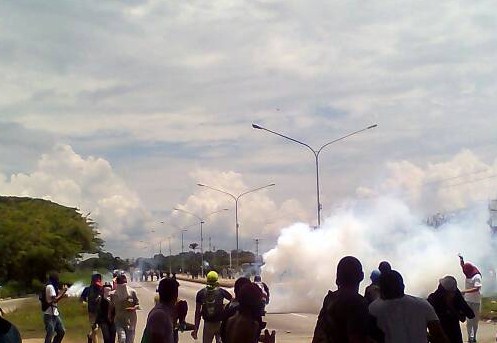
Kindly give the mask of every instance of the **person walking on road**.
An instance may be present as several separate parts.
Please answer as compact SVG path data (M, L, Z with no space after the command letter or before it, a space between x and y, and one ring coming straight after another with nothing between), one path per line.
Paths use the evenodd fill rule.
M80 301L87 304L88 316L90 326L90 330L88 334L88 343L98 343L98 337L97 333L99 328L96 320L97 318L97 310L100 301L102 297L102 275L97 273L92 275L91 280L91 286L85 287L80 297Z
M101 330L104 342L105 343L115 343L116 332L115 323L114 325L115 310L112 308L110 300L110 294L112 290L112 284L106 283L103 287L102 297L97 307L97 311L96 322L99 326Z
M312 343L316 343L339 342L344 343L367 342L368 328L368 309L366 300L358 293L360 283L363 279L364 275L360 261L356 258L352 256L346 256L340 260L337 267L336 282L339 290L333 291L329 291L324 299L322 308L319 314L313 336Z
M224 299L229 301L232 299L232 295L224 289L219 287L218 278L218 274L214 271L210 271L207 275L207 286L199 291L196 296L195 327L191 334L194 339L198 339L198 331L202 317L204 320L204 324L202 338L202 343L212 343L214 336L216 339L216 343L221 343L220 332L221 322L223 318L224 304Z
M137 321L137 316L136 311L139 307L139 302L136 291L127 285L127 277L123 274L117 277L116 282L116 289L111 294L111 300L112 308L115 312L115 321L117 340L118 343L134 343L135 332Z
M461 291L466 301L473 311L475 316L471 319L467 319L467 328L468 342L475 343L477 339L477 333L480 314L481 294L482 281L481 274L477 267L468 262L465 263L463 256L459 254L460 264L463 272L466 278L465 283L465 289Z
M145 339L147 343L175 343L174 329L176 318L176 304L178 297L178 290L179 284L175 279L169 278L164 278L158 284L159 301L151 311L148 316L146 326L144 332Z
M380 281L381 298L374 301L369 305L369 312L376 322L377 327L384 333L384 343L416 343L428 341L428 330L430 337L430 342L437 343L449 343L445 335L435 311L428 301L424 299L405 294L404 291L404 285L402 276L395 270L385 272L381 272Z
M427 300L433 307L440 321L442 327L450 343L462 343L463 339L459 322L463 322L467 319L474 318L474 314L472 310L466 302L457 287L457 280L452 276L446 276L439 280L439 285L436 291L430 294Z
M52 272L49 276L47 285L45 287L42 302L42 310L45 316L43 316L46 334L44 343L61 343L65 334L65 329L62 321L60 317L60 313L58 307L58 303L62 298L66 296L67 287L64 285L61 291L60 290L59 276L57 272Z

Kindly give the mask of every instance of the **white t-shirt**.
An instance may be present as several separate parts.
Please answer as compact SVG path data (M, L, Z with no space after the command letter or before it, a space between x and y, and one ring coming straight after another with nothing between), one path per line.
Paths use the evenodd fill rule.
M47 303L52 303L52 298L57 296L56 295L55 289L52 284L48 284L45 289L45 295ZM49 308L43 312L46 314L58 316L59 314L58 307L57 309L57 304L52 304L54 305L47 307Z
M481 299L481 292L480 292L482 284L481 283L481 276L480 274L476 274L471 278L466 278L465 283L465 288L468 289L477 287L481 287L480 288L477 292L467 293L464 294L464 297L467 302L476 303L480 303Z
M408 295L405 295L401 298L387 300L379 299L372 302L369 306L369 311L371 315L375 317L379 328L385 333L385 343L427 343L427 323L433 321L438 321L438 318L432 306L426 300Z

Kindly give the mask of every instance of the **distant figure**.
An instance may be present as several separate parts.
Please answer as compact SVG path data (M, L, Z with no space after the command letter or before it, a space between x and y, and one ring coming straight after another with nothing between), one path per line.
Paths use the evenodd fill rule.
M384 334L384 343L416 343L428 341L427 328L430 335L430 342L439 343L439 342L448 343L436 314L432 306L424 299L404 294L404 286L402 276L395 270L381 272L380 281L381 298L376 300L369 305L369 312L374 318L378 327Z
M97 309L96 323L100 326L104 342L105 343L114 343L116 336L116 330L114 321L115 315L115 311L111 305L110 294L112 291L112 284L107 283L103 286L102 297L98 304Z
M65 329L61 319L58 307L58 302L66 295L67 287L63 286L61 291L59 291L60 286L58 272L51 272L44 290L45 299L44 300L45 306L42 305L42 310L44 314L44 323L46 332L45 343L61 343L65 334Z
M269 302L270 296L270 292L268 287L262 280L260 275L256 275L255 277L254 275L254 284L256 284L259 288L262 294L261 309L261 315L265 315L265 306L270 303Z
M147 342L152 343L174 343L174 324L176 316L176 312L175 308L178 297L178 290L179 284L176 280L169 278L163 278L159 283L158 289L159 297L159 301L150 312L147 319L146 327L144 333L148 337Z
M90 326L90 330L87 335L89 342L98 343L98 325L96 321L97 313L97 309L102 296L102 275L97 273L92 275L91 280L90 286L85 287L80 297L80 301L87 304L88 318Z
M0 342L3 343L22 343L21 335L20 334L17 328L11 323L5 319L3 317L4 313L2 309L0 307Z
M115 321L117 340L118 343L133 343L134 341L137 318L136 310L139 308L139 301L135 290L127 286L127 281L126 276L123 274L118 276L116 282L117 282L116 289L111 294L111 299L112 309L115 310Z
M380 298L380 290L379 281L381 273L379 270L373 270L370 276L371 284L366 287L365 291L364 296L368 304L372 303L376 299Z
M221 343L220 334L221 320L223 319L224 303L224 299L229 301L232 299L232 295L224 289L219 287L218 280L218 274L214 271L210 271L207 275L207 286L199 291L196 296L195 327L191 334L194 339L197 339L198 335L198 330L201 318L204 318L203 334L202 343L211 343L215 336L217 343Z
M428 301L433 307L440 321L442 327L450 343L462 343L463 339L459 322L464 322L468 318L474 318L473 310L467 304L457 287L457 280L452 276L446 276L439 280L439 285L436 291L428 296Z
M378 269L380 272L381 273L387 272L392 270L390 263L386 261L381 261L383 262L380 262Z
M262 294L258 286L252 283L245 283L241 288L238 295L239 306L235 314L227 319L223 326L222 337L223 335L222 343L255 343L259 341L261 329L263 329L260 325L260 304L262 300ZM267 330L260 341L266 343L275 343L275 332L273 331L270 335Z
M342 343L361 342L367 342L368 328L368 313L367 302L358 292L360 283L364 277L361 264L359 260L352 256L346 256L340 260L337 267L336 282L339 290L333 291L329 291L324 299L322 308L319 314L313 336L312 343L317 343L338 342Z
M459 255L460 263L461 267L466 278L465 283L465 289L461 291L466 301L473 311L475 316L471 319L467 319L467 326L468 342L473 343L477 341L477 335L478 325L480 314L481 293L482 281L481 274L477 267L470 263L464 261L463 256Z

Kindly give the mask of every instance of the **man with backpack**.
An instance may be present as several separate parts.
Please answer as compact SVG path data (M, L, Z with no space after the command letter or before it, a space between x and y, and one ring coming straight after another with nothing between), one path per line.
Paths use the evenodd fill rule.
M214 336L216 339L216 343L220 343L221 339L220 334L221 322L223 318L224 303L224 299L229 301L232 299L232 295L224 289L219 287L218 278L218 274L214 271L210 271L207 275L207 286L199 291L196 296L195 327L191 334L195 341L198 337L198 331L202 317L204 320L203 334L202 343L212 343Z
M40 295L41 308L44 314L44 323L46 332L45 343L60 343L65 335L65 329L63 325L57 305L60 300L66 295L67 288L65 285L60 292L59 289L59 278L57 272L52 272L49 276L48 281L43 291Z
M97 273L92 275L91 280L91 286L85 287L80 297L80 302L87 303L88 315L90 326L90 330L88 334L88 343L98 343L98 325L96 321L97 317L97 312L100 301L102 297L102 275Z

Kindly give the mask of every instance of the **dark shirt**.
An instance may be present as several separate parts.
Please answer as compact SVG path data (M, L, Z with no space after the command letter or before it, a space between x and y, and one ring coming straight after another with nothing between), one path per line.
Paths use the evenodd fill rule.
M450 302L446 300L446 292L443 288L439 287L434 293L430 294L427 300L433 307L440 321L440 323L450 343L462 343L463 339L460 327L459 321L464 322L468 318L474 318L475 315L464 299L461 293L457 289L456 293Z
M20 334L17 328L8 321L0 317L0 342L3 343L20 343L22 342Z
M323 306L319 314L314 333L312 343L338 342L343 343L348 343L351 335L359 337L367 337L368 331L368 322L369 318L368 311L368 305L365 299L359 294L355 292L347 290L339 290L335 291L329 291L323 302Z
M91 313L95 314L97 312L98 304L99 301L101 297L100 295L101 291L100 287L95 285L91 285L84 288L82 293L80 297L81 301L83 301L87 302L88 306L88 312Z
M223 318L223 307L224 307L223 303L224 299L230 301L233 297L229 292L224 289L220 287L216 289L215 302L220 305L220 310L216 317L207 319L207 321L214 322L220 322ZM204 288L197 292L196 299L196 303L204 306L206 301L207 293L207 288ZM206 320L205 316L203 320Z

